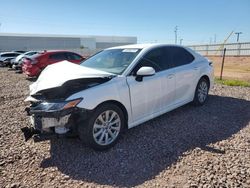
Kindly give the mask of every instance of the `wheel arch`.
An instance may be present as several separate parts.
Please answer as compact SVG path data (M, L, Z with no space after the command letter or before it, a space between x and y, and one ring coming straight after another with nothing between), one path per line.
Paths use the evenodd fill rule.
M210 88L210 84L211 82L209 76L205 75L202 75L198 81L197 84L198 84L201 79L204 78L206 81L207 79L209 90Z
M203 75L198 78L200 79L198 79L196 84L195 87L192 98L192 100L194 100L196 89L200 80L203 78L207 80L209 88L210 89L211 82L209 76L205 74L203 74Z
M122 111L124 115L125 119L125 128L128 129L128 113L126 108L121 102L114 100L109 100L105 101L96 106L95 109L104 104L114 104L118 106Z

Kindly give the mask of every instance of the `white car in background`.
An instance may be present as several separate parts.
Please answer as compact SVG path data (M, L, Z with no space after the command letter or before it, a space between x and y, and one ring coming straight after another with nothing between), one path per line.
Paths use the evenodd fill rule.
M11 67L15 69L20 69L22 64L22 58L27 57L34 55L38 53L37 51L29 51L27 52L26 52L23 54L18 55L16 58L11 61Z
M23 53L17 52L13 51L15 52L4 52L0 53L0 67L7 66L11 65L10 64L10 61L18 56L22 54Z
M100 150L107 149L114 145L118 140L122 131L133 127L190 102L192 102L196 105L202 105L206 102L209 90L213 85L213 68L212 63L199 54L186 47L174 45L154 44L139 44L110 48L102 51L86 60L80 65L73 64L65 61L57 64L48 66L41 74L36 82L30 86L30 96L25 100L30 102L31 106L26 109L31 119L32 125L31 129L25 128L22 130L31 136L33 132L42 134L47 132L61 134L75 133L80 137L83 142L95 149Z

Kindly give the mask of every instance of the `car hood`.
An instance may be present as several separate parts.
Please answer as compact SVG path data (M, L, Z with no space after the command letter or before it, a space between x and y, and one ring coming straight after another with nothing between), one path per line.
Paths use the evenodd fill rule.
M14 60L14 62L17 62L22 59L25 55L26 54L20 54L22 55L18 55Z
M61 86L66 82L70 80L89 78L103 78L107 77L114 76L114 74L82 66L66 61L63 61L52 65L50 65L43 70L36 82L35 82L31 85L30 86L30 95L32 95L40 91Z

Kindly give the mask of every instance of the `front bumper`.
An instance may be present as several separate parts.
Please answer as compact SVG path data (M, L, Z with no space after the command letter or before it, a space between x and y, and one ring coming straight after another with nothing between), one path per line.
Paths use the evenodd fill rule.
M5 67L6 66L4 61L0 60L0 67Z
M40 131L43 132L50 132L54 130L50 129L54 127L59 127L68 129L70 125L69 124L69 119L72 114L77 113L77 109L73 108L71 109L58 111L52 112L40 111L36 111L29 107L25 109L28 115L29 117L30 115L30 121L32 125L35 129Z
M30 120L31 126L29 127L22 128L23 134L24 132L25 140L31 139L30 138L34 135L40 135L38 136L51 134L64 135L77 135L77 126L82 120L86 120L89 117L90 111L76 107L64 110L50 112L33 110L35 109L32 107L27 107L25 110L30 118ZM45 137L49 139L51 137Z

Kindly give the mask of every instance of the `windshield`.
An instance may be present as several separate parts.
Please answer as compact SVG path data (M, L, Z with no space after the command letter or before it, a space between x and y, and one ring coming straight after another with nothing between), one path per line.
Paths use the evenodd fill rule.
M109 50L105 50L100 52L86 60L81 63L81 66L83 66L96 69L115 74L121 74L131 63L139 53L141 49L111 49Z

